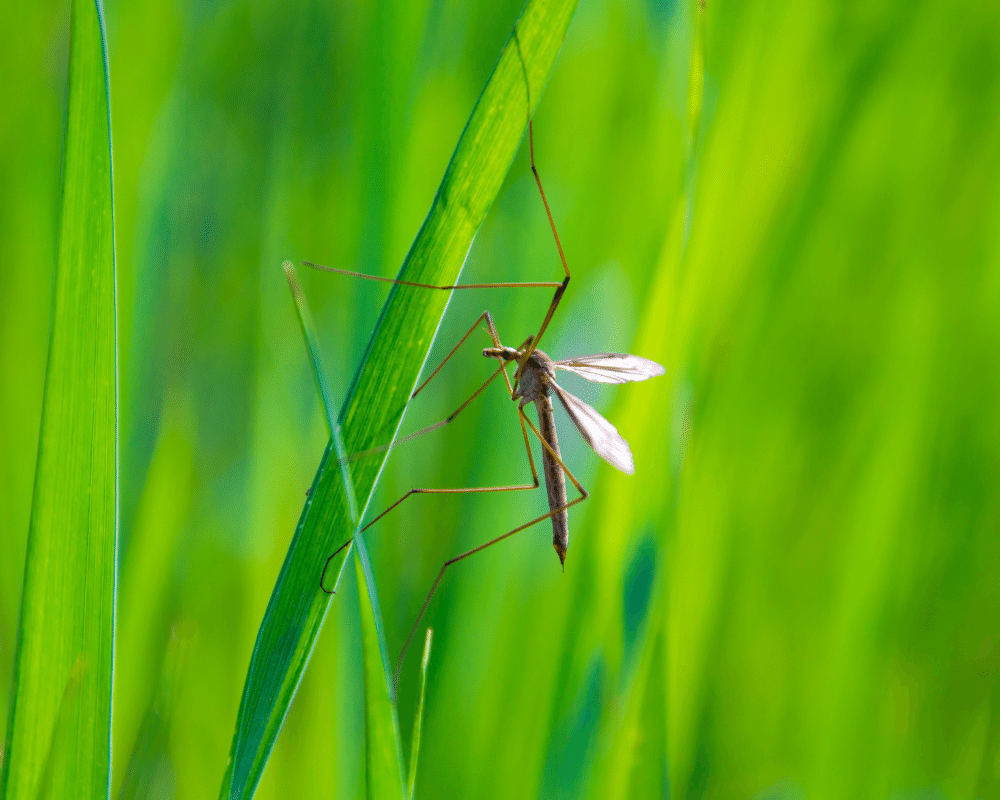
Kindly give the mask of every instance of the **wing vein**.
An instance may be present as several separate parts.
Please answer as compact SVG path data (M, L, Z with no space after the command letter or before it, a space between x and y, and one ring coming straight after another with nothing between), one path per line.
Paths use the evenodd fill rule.
M628 444L613 425L593 408L552 381L551 384L557 396L582 437L597 455L625 474L634 474L634 461Z

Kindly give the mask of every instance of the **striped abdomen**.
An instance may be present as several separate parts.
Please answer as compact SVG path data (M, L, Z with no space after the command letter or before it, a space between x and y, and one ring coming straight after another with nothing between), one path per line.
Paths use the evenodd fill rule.
M568 513L566 508L567 500L565 477L562 467L543 444L542 451L543 468L550 510L561 509L551 516L553 531L553 545L563 564L568 547ZM555 427L553 407L550 397L546 394L534 399L539 419L539 430L545 440L557 456L561 459Z

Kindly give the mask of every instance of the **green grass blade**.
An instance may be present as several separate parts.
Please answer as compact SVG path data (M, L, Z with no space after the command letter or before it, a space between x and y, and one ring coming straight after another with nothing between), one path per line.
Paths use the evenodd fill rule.
M313 368L313 372L332 444L337 456L348 505L349 518L355 531L359 518L356 496L350 472L350 464L343 440L340 426L333 416L331 395L322 358L317 331L300 281L293 264L286 260L282 265L288 281Z
M347 497L351 522L355 537L363 654L363 669L365 688L367 793L370 798L396 797L400 795L403 767L396 712L389 687L388 657L376 587L363 537L357 534L358 516L349 462L339 426L333 418L329 386L322 360L318 334L304 293L293 264L287 261L282 265L287 277L311 360L330 435L341 467L341 476Z
M427 628L425 643L421 665L421 673L418 700L416 708L411 740L410 757L406 797L412 800L414 795L423 718L425 703L428 668L432 642L433 629Z
M71 15L68 93L62 172L62 194L48 357L34 486L0 796L6 798L73 797L107 797L109 791L112 673L114 640L117 534L117 338L108 77L102 12L97 3L87 0L73 3Z
M298 275L292 262L286 260L282 265L292 294L300 324L313 367L313 374L315 378L330 436L333 437L337 426L333 416L333 402L326 377L326 372L323 363L316 327Z
M403 771L396 709L390 697L386 653L381 623L381 616L369 559L362 538L356 538L355 559L361 623L365 695L366 797L370 800L399 800L403 795Z
M537 103L557 55L576 4L574 0L551 2L530 1L517 22L521 59L514 38L509 38L466 126L430 210L400 271L400 278L423 283L455 282L474 236L498 192L526 128L528 107ZM243 798L253 794L309 658L331 598L319 588L319 576L326 557L349 539L353 531L343 479L330 445L325 452L259 630L237 718L232 750L222 788L222 797ZM394 286L384 307L362 363L353 380L338 420L348 452L359 452L389 442L395 434L448 300L446 293ZM355 493L366 505L384 461L384 455L358 461L352 467ZM346 558L346 547L327 575L338 575ZM525 83L525 74L530 84L530 102Z

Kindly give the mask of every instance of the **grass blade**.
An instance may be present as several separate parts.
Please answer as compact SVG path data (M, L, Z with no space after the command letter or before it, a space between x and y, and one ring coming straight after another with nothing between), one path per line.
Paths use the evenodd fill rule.
M416 708L411 742L409 767L406 797L412 800L414 795L425 701L428 668L431 649L433 632L432 628L427 628L425 643L421 665L421 673L418 700Z
M359 516L347 451L344 445L340 426L333 416L331 395L322 358L317 331L298 276L293 264L286 260L282 265L292 293L300 323L312 364L313 372L332 443L337 456L348 505L348 512L353 530L356 530Z
M30 525L0 794L5 798L72 797L106 797L109 793L111 708L117 549L117 339L108 75L102 12L97 2L74 2L71 11L68 93L63 159L62 193L49 346Z
M406 280L425 283L455 282L474 236L498 192L526 128L528 107L536 105L552 68L576 4L574 0L551 2L529 1L518 22L518 38L523 64L513 37L509 38L466 126L429 212L399 274ZM342 478L331 444L325 451L262 622L250 664L236 724L231 755L222 786L222 797L241 798L253 795L311 652L331 598L319 588L319 575L326 557L349 539L354 530ZM356 373L338 419L347 452L358 452L387 443L395 434L449 298L444 293L394 286L379 318L363 362ZM367 504L385 456L358 461L352 468L355 494ZM345 547L328 574L339 574L349 549Z
M316 381L331 437L341 468L341 475L347 498L356 548L356 566L359 594L365 690L367 797L372 798L399 797L402 787L400 783L403 769L396 711L389 689L388 657L376 587L363 537L357 533L359 519L349 464L340 428L333 418L329 387L322 361L318 335L309 307L293 264L287 261L282 265L287 277L311 360Z
M369 800L397 800L403 796L403 771L396 709L390 697L388 678L388 666L381 624L381 616L369 559L362 538L356 540L355 557L361 624L365 695L366 795Z

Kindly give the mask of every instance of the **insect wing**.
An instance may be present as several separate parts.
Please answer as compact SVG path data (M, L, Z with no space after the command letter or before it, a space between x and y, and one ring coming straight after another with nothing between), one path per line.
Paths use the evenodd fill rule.
M602 353L588 356L577 357L554 362L554 367L574 373L593 382L612 384L641 381L664 374L665 368L656 362L635 355L615 353Z
M552 382L555 392L580 434L595 453L625 474L634 474L634 461L628 444L614 426L589 405Z

